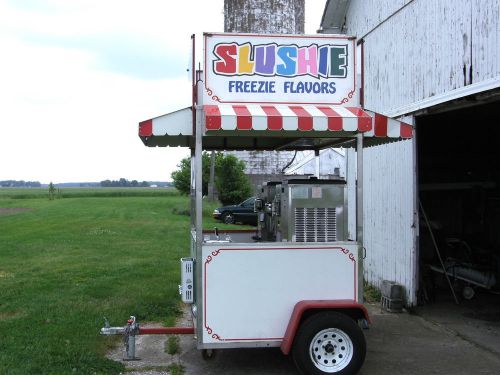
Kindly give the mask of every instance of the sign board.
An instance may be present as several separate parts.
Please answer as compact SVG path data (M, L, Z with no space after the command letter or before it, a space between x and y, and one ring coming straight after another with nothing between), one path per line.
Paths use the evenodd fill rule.
M354 38L340 35L316 35L312 36L296 35L273 35L223 34L205 34L204 104L233 103L293 103L302 104L357 105L356 82L355 55L356 51Z

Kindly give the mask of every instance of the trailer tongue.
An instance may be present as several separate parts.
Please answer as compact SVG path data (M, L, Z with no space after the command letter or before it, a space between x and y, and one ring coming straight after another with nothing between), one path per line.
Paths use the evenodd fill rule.
M290 36L279 35L205 34L205 54L204 71L193 75L193 103L191 107L139 123L139 135L146 146L182 146L191 148L192 190L191 257L181 259L182 282L180 288L182 300L191 306L197 347L204 350L251 347L280 347L284 354L292 353L297 366L303 374L354 374L360 369L367 351L362 328L368 326L369 318L363 303L363 260L362 225L363 147L412 138L413 126L360 108L356 83L360 78L356 71L356 39L340 35ZM312 179L271 181L260 188L255 204L258 226L256 231L204 231L202 227L202 150L317 150L334 146L355 147L357 152L356 212L348 211L345 181ZM348 233L348 217L355 218L357 233ZM108 327L104 333L119 333L119 327ZM244 48L255 52L255 56L246 53ZM305 87L298 95L297 87Z

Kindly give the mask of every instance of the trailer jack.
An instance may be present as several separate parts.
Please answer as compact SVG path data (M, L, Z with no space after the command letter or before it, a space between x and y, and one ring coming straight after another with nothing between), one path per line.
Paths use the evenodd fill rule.
M126 352L126 357L122 360L127 361L136 361L141 359L135 356L136 335L168 334L194 334L194 327L173 327L151 328L141 328L135 316L130 316L130 318L125 326L121 327L111 327L107 318L104 318L105 322L104 326L100 331L100 335L123 335L123 340Z

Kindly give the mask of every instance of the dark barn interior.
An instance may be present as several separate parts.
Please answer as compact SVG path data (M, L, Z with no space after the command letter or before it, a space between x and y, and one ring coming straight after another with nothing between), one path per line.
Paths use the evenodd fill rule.
M420 282L419 302L425 304L452 297L451 287L445 277L444 269L447 273L459 303L480 302L487 304L489 313L497 315L500 322L500 312L493 312L492 308L499 307L500 274L500 124L498 117L500 101L496 101L417 117L417 141L419 197L424 211L420 210L419 251Z

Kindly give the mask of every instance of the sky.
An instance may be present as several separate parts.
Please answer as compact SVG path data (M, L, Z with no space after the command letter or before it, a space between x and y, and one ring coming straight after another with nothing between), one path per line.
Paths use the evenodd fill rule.
M223 31L223 0L185 0L176 2L163 0L0 0L0 127L0 180L21 180L48 183L95 181L124 178L131 180L167 181L181 159L189 154L188 148L146 148L137 135L139 122L183 108L191 105L190 77L186 70L190 64L191 35L196 34L199 48L197 60L200 64L202 32ZM326 0L306 0L306 33L313 34L318 29Z

